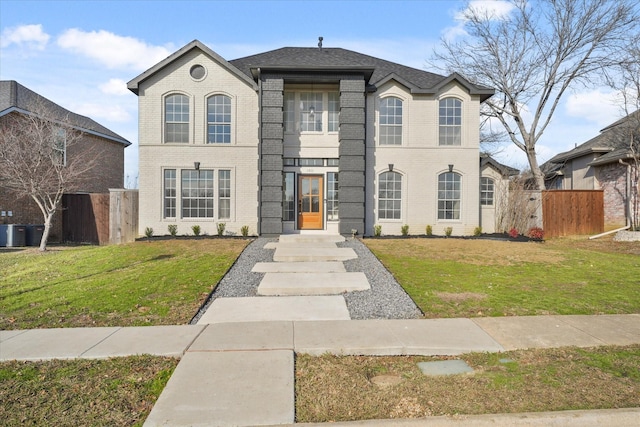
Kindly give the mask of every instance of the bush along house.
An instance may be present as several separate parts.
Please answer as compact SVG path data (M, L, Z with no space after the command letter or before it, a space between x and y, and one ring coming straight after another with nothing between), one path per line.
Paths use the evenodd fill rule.
M480 104L494 93L493 89L473 84L458 74L443 76L344 49L319 47L307 48L287 47L228 61L196 39L129 82L128 87L139 98L139 164L140 230L151 227L159 234L174 223L180 234L191 234L192 225L200 226L203 233L216 234L221 223L228 234L239 234L244 226L257 235L311 233L372 235L377 225L385 235L399 235L403 226L409 225L409 234L424 234L428 224L436 235L451 227L454 235L470 235L478 225L493 231L494 184L508 177L498 174L483 175L479 149Z

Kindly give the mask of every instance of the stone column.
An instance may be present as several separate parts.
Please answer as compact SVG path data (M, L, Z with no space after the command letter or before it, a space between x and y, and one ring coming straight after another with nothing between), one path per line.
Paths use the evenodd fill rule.
M275 79L265 78L262 83L261 116L261 157L259 161L260 167L260 235L271 236L282 234L283 164L283 121L284 83L283 79Z
M365 202L365 83L362 77L351 79L344 79L340 81L340 120L339 143L339 203L340 233L345 235L350 234L356 229L359 235L364 234Z

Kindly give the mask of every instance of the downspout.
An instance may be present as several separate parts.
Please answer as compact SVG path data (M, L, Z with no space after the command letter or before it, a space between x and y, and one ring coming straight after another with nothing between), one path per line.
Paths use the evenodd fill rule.
M367 147L367 141L368 143L367 134L367 129L368 125L367 118L368 117L367 112L368 95L366 86L368 84L365 80L365 87L364 92L365 96L364 115L364 141L365 147L364 170L364 181L365 185L364 192L365 190L364 199L364 203L365 205L363 211L364 211L363 224L363 238L367 232L367 212L366 208L367 202L367 154L368 156Z
M259 68L257 69L258 75L258 97L259 121L258 134L259 138L258 145L258 169L259 173L258 178L258 185L259 187L257 196L258 206L257 212L258 216L257 233L259 237L262 233L261 232L261 203L262 181L262 172L261 168L262 152L262 138L263 134L262 119L262 90L261 69Z

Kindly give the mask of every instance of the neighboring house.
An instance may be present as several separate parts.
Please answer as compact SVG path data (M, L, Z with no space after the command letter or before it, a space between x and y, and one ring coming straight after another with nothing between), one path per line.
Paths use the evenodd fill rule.
M79 151L84 147L99 147L96 151L100 153L100 159L83 180L78 193L108 193L110 188L122 188L124 177L124 149L132 143L89 118L69 111L14 81L0 81L0 121L10 120L18 114L35 115L34 111L46 110L46 119L56 121L63 120L83 133L82 141L74 147ZM43 224L43 216L40 210L33 200L26 197L18 198L3 187L0 181L0 215L4 214L0 219L0 223L27 224ZM63 238L62 233L61 213L59 209L54 219L54 223L50 239L59 240ZM64 157L78 155L78 151L74 152L65 149Z
M613 229L627 225L629 216L633 210L631 204L637 202L638 194L637 179L632 179L635 174L633 156L628 144L624 142L629 136L629 126L635 126L636 132L640 121L640 110L600 130L600 134L569 151L556 155L542 166L548 189L579 190L604 190L604 217L606 229Z
M190 234L192 225L199 225L204 233L215 234L217 223L224 223L228 232L239 234L242 226L248 226L251 234L312 233L373 234L374 225L381 225L383 234L400 234L402 225L410 225L409 234L424 234L426 225L432 225L434 234L443 234L445 228L452 227L454 235L472 235L488 205L481 205L481 193L486 201L498 193L488 189L506 175L488 160L483 169L483 194L479 156L479 105L494 93L493 89L474 85L457 74L442 76L340 48L283 48L243 58L227 61L196 39L128 83L128 88L139 97L139 162L140 231L150 226L159 235L171 224L177 224L179 234ZM484 229L493 229L489 221L482 221Z

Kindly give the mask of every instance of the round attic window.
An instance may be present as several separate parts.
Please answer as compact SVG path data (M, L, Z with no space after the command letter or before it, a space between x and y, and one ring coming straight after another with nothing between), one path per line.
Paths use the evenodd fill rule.
M206 71L205 67L199 64L198 64L191 66L190 73L191 77L196 80L200 80L204 78L206 74Z

